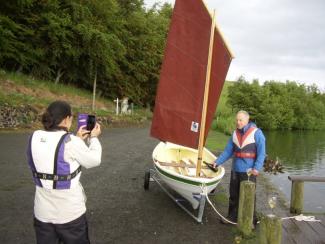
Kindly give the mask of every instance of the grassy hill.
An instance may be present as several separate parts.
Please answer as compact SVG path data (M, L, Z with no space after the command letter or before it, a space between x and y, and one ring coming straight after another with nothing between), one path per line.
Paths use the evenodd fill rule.
M29 104L37 107L38 108L45 108L51 101L59 99L61 100L65 100L71 104L74 109L91 109L92 99L92 95L90 92L72 86L59 84L56 85L52 82L40 80L36 80L29 76L23 75L22 74L6 73L2 72L0 75L0 103L6 103L10 105L14 105ZM97 112L107 111L114 109L114 104L108 100L102 99L97 99L96 104Z
M15 128L35 128L40 126L39 119L41 115L50 102L57 100L64 100L71 104L73 110L73 114L76 115L80 112L85 113L92 113L96 115L102 123L110 125L137 124L144 122L152 115L144 109L139 108L134 111L135 113L131 116L115 116L115 106L114 102L104 98L96 97L95 112L92 111L92 93L88 91L68 85L58 84L54 84L53 82L33 79L32 77L21 74L9 73L0 70L0 119L12 119L17 120L11 123L13 126L5 127L6 129ZM0 129L5 128L0 125ZM16 117L14 118L5 118L7 117Z

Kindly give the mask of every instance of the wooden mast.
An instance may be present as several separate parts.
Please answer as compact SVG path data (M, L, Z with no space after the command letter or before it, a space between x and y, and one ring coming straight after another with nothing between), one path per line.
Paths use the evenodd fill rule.
M209 89L210 83L211 70L212 60L213 47L214 41L215 21L215 11L214 9L211 26L210 37L209 50L207 67L206 76L203 105L201 121L200 128L199 142L198 151L198 158L196 168L196 177L199 177L201 172L202 158L203 154L204 142L205 129L206 119L208 100Z

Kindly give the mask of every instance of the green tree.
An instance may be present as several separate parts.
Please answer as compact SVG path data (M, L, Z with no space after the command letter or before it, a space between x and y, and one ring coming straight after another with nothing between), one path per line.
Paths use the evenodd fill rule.
M129 96L135 101L142 104L153 102L170 18L172 9L170 5L166 4L161 7L157 5L150 9L145 9L143 0L47 0L43 1L31 0L15 0L11 1L3 1L0 10L0 64L2 68L13 71L18 70L37 77L52 80L56 83L60 82L73 84L90 90L96 75L99 93L106 97Z
M159 76L159 72L164 50L166 37L172 9L170 5L166 4L160 9L153 8L148 11L145 10L142 6L143 1L134 0L124 1L119 1L121 8L121 19L125 19L123 31L120 37L126 49L126 55L120 62L123 75L120 80L119 85L119 95L129 96L135 101L142 104L151 103L154 101L155 92Z
M33 4L33 1L6 1L1 4L0 17L0 65L5 68L11 70L17 70L19 71L28 70L34 65L38 63L38 59L42 54L41 48L30 41L34 38L35 32L31 27L26 24L24 18L28 13L27 9Z
M315 85L309 86L296 84L296 82L288 81L284 83L273 81L266 81L263 86L260 86L256 80L250 83L241 77L238 82L235 82L233 86L229 87L228 103L232 108L232 109L237 111L241 109L248 111L251 115L251 119L257 123L261 127L265 129L324 129L325 119L325 109L324 96Z

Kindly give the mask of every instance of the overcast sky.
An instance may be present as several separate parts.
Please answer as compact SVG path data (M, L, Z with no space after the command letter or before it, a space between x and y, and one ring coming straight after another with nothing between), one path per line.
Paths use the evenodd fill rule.
M325 93L325 0L248 0L244 1L236 0L204 0L211 11L215 9L218 24L223 34L235 57L231 65L228 73L227 80L235 80L242 74L248 81L256 78L263 82L266 80L271 80L284 81L289 80L296 81L300 83L310 84L315 83ZM156 2L165 2L174 3L176 0L144 0L145 4L149 7Z

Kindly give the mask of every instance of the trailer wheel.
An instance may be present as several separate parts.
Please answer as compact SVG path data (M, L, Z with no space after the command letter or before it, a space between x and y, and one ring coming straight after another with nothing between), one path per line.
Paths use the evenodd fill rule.
M144 189L147 190L149 189L150 175L150 171L148 170L146 170L144 178Z

